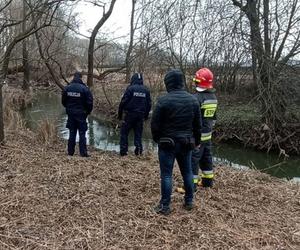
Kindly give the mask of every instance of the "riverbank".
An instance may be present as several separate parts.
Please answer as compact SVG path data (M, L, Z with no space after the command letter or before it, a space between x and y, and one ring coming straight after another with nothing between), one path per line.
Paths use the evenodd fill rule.
M97 151L90 148L92 158L70 157L65 154L66 143L60 141L50 144L39 142L39 136L29 131L21 131L17 133L7 133L7 145L0 148L0 207L1 211L0 222L0 248L45 249L192 249L200 248L205 249L298 249L300 245L300 185L284 181L256 171L241 171L223 166L217 166L215 188L208 190L200 189L195 198L195 209L189 213L181 208L182 198L181 194L173 193L172 214L167 217L156 215L151 208L158 202L160 192L158 164L157 156L148 151L145 156L137 158L132 155L122 158L113 152ZM180 175L176 167L174 185L182 184Z
M261 114L258 104L253 101L248 100L244 97L240 97L236 95L226 95L218 94L219 104L217 114L217 121L214 133L214 140L217 142L223 142L236 144L255 149L259 151L268 152L274 152L284 158L290 155L300 155L300 117L299 106L295 105L288 108L288 113L285 122L281 127L274 130L261 122ZM99 117L108 122L114 126L118 123L117 118L117 112L119 103L123 93L128 85L122 83L122 79L118 74L111 79L105 82L95 82L94 93L96 97L94 113L95 117ZM163 94L161 84L158 89L155 85L149 87L152 95L153 107L154 109L157 97Z

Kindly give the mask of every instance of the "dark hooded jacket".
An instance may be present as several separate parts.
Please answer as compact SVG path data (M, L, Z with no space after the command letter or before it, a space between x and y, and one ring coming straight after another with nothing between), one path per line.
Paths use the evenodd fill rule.
M147 87L143 85L143 79L142 74L136 73L132 76L130 85L127 88L123 96L119 105L118 114L118 118L121 119L124 111L127 113L133 113L138 115L138 114L143 118L147 119L149 115L149 113L151 109L151 100L150 93Z
M81 74L78 72L74 74L74 78L73 79L69 85L65 87L62 93L62 103L63 105L66 109L66 113L69 115L86 115L90 114L93 108L93 97L91 92L87 86L85 85L81 79Z
M197 146L200 142L201 120L199 104L195 97L184 90L184 81L182 72L178 70L171 70L166 75L164 80L168 94L165 95L159 98L155 109L152 116L151 127L152 134L154 142L158 142L161 137L170 137L174 139L187 138L194 137Z

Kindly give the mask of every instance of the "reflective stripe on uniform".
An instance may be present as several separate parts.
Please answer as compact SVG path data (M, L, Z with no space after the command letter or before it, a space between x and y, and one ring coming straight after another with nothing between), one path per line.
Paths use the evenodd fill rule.
M206 99L208 100L205 100L204 99L203 104L209 104L207 103L212 104L214 104L212 103L217 104L218 102L218 100L216 99Z
M203 114L204 118L210 118L214 117L217 107L218 101L215 99L208 99L210 100L205 100L201 105L201 110L205 111L204 112Z
M197 184L199 180L199 176L197 175L193 175L193 183L196 184Z
M201 105L201 108L216 108L218 103L219 102L215 99L207 99L209 100L205 100Z
M209 133L201 133L201 141L206 141L211 140L212 136L212 132L207 132Z
M214 176L213 170L208 170L210 171L202 171L202 173L201 177L203 178L212 179Z

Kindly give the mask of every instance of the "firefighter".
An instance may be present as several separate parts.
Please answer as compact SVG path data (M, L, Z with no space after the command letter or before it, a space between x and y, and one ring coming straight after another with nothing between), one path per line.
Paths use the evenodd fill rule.
M193 178L194 188L201 184L204 187L212 187L214 175L213 171L212 150L212 143L211 143L213 127L216 121L216 112L218 103L213 86L213 73L207 68L202 68L197 71L193 80L196 86L196 96L198 100L200 105L202 121L201 128L201 142L200 146L194 149L192 153L192 160ZM201 170L201 179L199 176L199 166Z
M68 151L68 155L74 155L76 142L76 138L77 130L79 133L79 149L81 157L88 157L85 134L87 130L87 125L86 118L91 112L93 108L93 97L91 92L87 86L83 83L82 79L82 75L80 72L76 72L73 79L69 85L65 87L62 93L62 105L66 108L66 112L68 116L67 124L66 126L69 130Z
M149 113L151 109L151 98L150 93L147 87L143 85L143 76L139 73L135 73L131 78L131 83L127 88L123 96L119 105L118 114L118 119L122 120L124 112L125 114L124 119L122 122L120 134L120 156L126 156L128 152L128 136L131 129L135 130L134 131L134 135L135 155L141 155L143 151L142 139L143 127L143 121L148 119Z
M184 182L186 192L185 194L183 206L187 211L193 209L193 175L191 165L191 156L193 148L200 143L200 127L201 121L200 110L197 99L192 95L187 92L184 88L184 74L179 70L170 70L165 76L164 81L168 93L160 98L153 113L151 124L151 128L153 140L158 143L158 152L160 168L161 184L161 198L159 203L154 209L156 213L167 215L171 212L170 206L172 189L172 175L175 158L177 160Z

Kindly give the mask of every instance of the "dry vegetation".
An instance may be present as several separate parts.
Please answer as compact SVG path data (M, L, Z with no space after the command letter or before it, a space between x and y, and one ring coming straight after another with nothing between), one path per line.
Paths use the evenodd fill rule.
M8 131L14 131L21 128L24 128L24 122L21 117L19 111L24 108L28 106L31 103L32 99L32 92L24 92L22 89L13 87L4 86L3 89L3 95L4 99L3 103L4 111L4 116L5 130Z
M277 179L255 171L240 171L221 166L217 167L216 186L210 190L199 190L196 196L196 207L191 213L181 209L182 195L173 193L172 214L166 217L154 214L152 207L158 202L160 189L157 157L149 153L139 159L133 156L121 159L116 153L91 150L92 158L68 157L65 152L65 143L59 143L46 146L36 143L37 136L29 131L22 131L17 134L9 133L6 146L0 147L0 249L300 249L300 189L299 185ZM181 180L177 169L175 176L175 185L180 184Z

